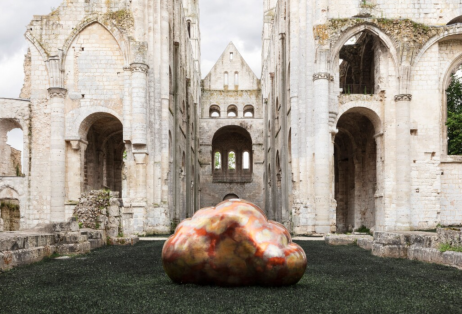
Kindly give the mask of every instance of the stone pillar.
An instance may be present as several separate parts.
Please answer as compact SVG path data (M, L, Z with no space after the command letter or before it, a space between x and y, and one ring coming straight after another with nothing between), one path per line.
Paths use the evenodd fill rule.
M410 103L412 99L412 95L406 94L403 94L395 96L396 108L396 191L396 230L409 230L411 222L411 205L410 201L411 191L411 146L410 123Z
M331 151L331 136L329 128L329 81L333 79L329 73L321 72L313 75L314 85L315 115L315 154L314 158L315 174L314 182L315 190L316 221L315 232L325 234L330 232L330 221L329 216L331 185L330 175Z
M131 81L132 67L124 67L124 87L123 110L123 139L127 142L131 142L131 136L132 132L131 125L132 116L131 101Z
M51 115L50 153L51 189L51 209L50 222L61 222L65 220L65 208L66 188L65 184L66 174L66 144L64 136L65 134L65 105L64 103L67 92L65 88L53 87L48 89L50 99Z
M68 196L69 200L76 201L80 198L81 194L84 190L84 172L85 154L86 148L88 143L82 140L71 140L69 142L72 149L69 153L68 163L69 167L68 171L67 171L69 175L68 180Z
M375 231L384 231L385 221L385 214L383 210L384 191L383 186L383 163L382 159L383 149L383 132L378 134L374 135L374 137L376 144L376 189L374 197L375 197Z
M132 143L135 145L147 145L147 72L149 68L148 65L139 63L131 63L132 75L132 95L131 99L132 103Z

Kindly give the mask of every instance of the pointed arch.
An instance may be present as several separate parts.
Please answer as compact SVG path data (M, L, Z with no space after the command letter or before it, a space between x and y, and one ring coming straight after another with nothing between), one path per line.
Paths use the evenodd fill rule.
M117 43L121 51L124 58L125 66L129 66L130 62L129 40L127 36L123 33L115 26L107 25L107 21L102 21L103 17L99 16L97 16L84 20L76 26L66 40L62 48L63 54L61 62L62 67L64 68L65 62L70 48L76 37L88 27L95 23L98 24L108 31Z
M387 35L379 28L372 24L361 24L353 27L343 32L339 39L334 43L332 48L330 52L328 63L330 68L330 72L334 73L338 72L338 60L340 51L350 38L360 33L367 31L378 37L385 46L389 51L393 60L394 65L399 77L400 69L398 60L398 54L394 43L392 39Z

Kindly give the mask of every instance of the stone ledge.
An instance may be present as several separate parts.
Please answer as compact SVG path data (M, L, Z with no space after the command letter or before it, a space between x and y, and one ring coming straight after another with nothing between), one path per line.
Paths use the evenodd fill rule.
M133 246L134 245L138 242L139 242L139 237L134 236L130 236L128 237L108 237L108 245L124 246L131 245Z
M359 239L368 239L372 241L372 236L368 235L329 235L325 237L325 240L326 244L331 245L356 245Z
M459 228L438 228L437 233L429 232L375 232L373 238L369 236L345 235L331 235L326 237L326 243L330 245L357 245L362 248L367 250L371 250L373 255L380 257L393 258L402 258L424 262L444 265L457 268L462 270L462 252L457 252L451 251L441 252L439 249L440 244L447 243L458 247L462 241L462 230Z

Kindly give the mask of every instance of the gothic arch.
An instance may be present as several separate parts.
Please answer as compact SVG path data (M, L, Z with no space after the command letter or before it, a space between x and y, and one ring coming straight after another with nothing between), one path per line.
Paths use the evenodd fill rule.
M76 140L85 139L88 131L94 121L98 120L101 116L108 115L114 116L116 118L122 123L123 119L118 113L111 109L105 107L99 106L92 106L90 113L88 108L84 107L75 109L68 113L66 117L66 131L65 140Z
M462 53L460 53L449 63L443 71L440 80L439 85L439 89L441 93L441 99L442 103L441 108L441 120L442 122L440 126L441 128L441 143L442 151L441 151L443 155L448 155L448 130L446 125L448 112L447 107L447 95L446 90L451 82L452 76L455 72L462 64Z
M394 43L391 38L376 26L371 24L362 24L353 27L345 31L335 43L334 43L329 56L329 64L330 68L329 70L333 73L338 73L338 63L339 55L340 51L350 38L364 31L368 31L380 39L381 41L386 47L390 53L394 63L394 65L399 77L399 71L400 71L398 59L398 54Z
M13 199L20 200L20 194L16 188L8 184L6 184L0 186L0 199Z
M369 104L360 106L354 103L349 103L351 104L341 106L335 124L337 126L339 121L344 114L351 113L357 113L363 115L369 119L373 125L375 129L375 134L379 134L383 132L383 125L380 112L380 105Z
M30 43L34 46L41 56L43 60L41 61L46 62L44 61L48 60L49 54L42 46L31 32L32 31L27 31L25 34L26 39L30 41Z
M451 36L462 35L462 28L461 28L457 25L453 25L451 26L446 26L444 31L429 39L425 44L420 50L417 55L414 59L412 66L413 66L417 65L422 57L423 57L427 50L435 44L444 39Z
M64 44L62 49L63 55L61 62L62 67L64 68L65 63L68 52L72 44L78 35L91 25L96 23L98 24L108 31L117 43L122 53L125 62L125 66L128 66L130 63L129 48L129 41L126 35L120 31L117 27L104 24L103 17L99 16L96 16L89 19L86 19L76 26L66 40Z

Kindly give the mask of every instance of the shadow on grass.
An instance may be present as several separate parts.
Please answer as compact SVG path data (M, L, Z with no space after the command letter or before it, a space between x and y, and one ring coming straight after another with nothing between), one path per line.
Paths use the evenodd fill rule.
M173 284L163 271L161 259L162 242L142 242L133 247L108 247L97 250L87 255L66 260L48 260L34 265L18 268L0 275L0 313L237 313L435 313L462 313L462 271L447 267L410 261L378 258L356 247L330 247L321 242L298 242L307 252L309 264L305 277L295 286L280 288L250 287L240 288L227 288Z

